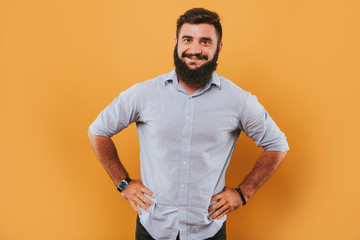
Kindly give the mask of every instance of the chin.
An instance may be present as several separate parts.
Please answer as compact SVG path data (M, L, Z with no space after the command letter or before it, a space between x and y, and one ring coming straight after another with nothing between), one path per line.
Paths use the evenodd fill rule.
M192 65L186 65L190 68L188 69L195 70L197 69L201 66Z
M185 64L188 66L189 70L190 69L194 70L199 68L204 65L204 63L200 63L190 62Z

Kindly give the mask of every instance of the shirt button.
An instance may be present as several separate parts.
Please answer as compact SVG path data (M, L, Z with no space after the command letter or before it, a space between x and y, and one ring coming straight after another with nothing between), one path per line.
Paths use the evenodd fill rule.
M188 143L188 139L185 139L185 143L187 144Z
M182 206L181 205L180 210L184 210L184 207Z
M184 183L182 186L183 190L185 187Z
M187 164L187 162L186 162L183 163L185 167Z
M185 119L189 121L190 119L190 117L188 117Z
M192 96L189 96L189 99L192 99Z

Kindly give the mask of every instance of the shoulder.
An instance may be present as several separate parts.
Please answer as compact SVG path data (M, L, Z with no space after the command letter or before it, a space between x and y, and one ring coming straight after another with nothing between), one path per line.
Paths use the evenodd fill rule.
M245 100L251 96L252 95L251 92L249 92L243 89L237 85L232 81L222 76L217 74L218 78L219 76L220 85L220 89L223 93L232 97L239 100Z
M158 88L165 85L166 81L173 78L174 71L172 71L167 73L154 77L156 78L149 79L142 82L136 84L139 89L145 89Z
M240 114L239 117L243 116L250 111L258 111L262 109L261 105L258 101L257 97L250 92L243 89L230 80L224 77L219 75L220 83L220 91L222 96L226 99L233 104L237 112Z

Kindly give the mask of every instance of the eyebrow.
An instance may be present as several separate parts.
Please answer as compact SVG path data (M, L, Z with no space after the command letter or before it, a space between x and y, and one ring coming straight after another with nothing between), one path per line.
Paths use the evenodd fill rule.
M185 35L181 37L183 38L182 39L188 38L192 39L194 37L186 35Z
M202 37L201 39L202 41L206 40L212 42L212 39L208 37Z
M214 41L210 38L208 37L202 37L201 39L202 41L206 40L207 41L212 41L210 42ZM193 37L188 35L184 35L183 37L182 35L182 39L193 39Z

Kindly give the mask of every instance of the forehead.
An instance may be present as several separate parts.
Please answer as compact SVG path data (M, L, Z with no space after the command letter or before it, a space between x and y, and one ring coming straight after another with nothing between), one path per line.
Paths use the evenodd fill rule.
M214 26L210 24L204 23L200 24L196 24L184 23L181 27L179 33L179 38L181 38L184 36L190 36L194 38L202 38L204 37L213 39L214 41L217 40L216 30Z

